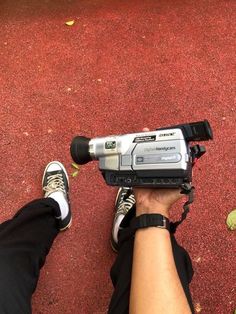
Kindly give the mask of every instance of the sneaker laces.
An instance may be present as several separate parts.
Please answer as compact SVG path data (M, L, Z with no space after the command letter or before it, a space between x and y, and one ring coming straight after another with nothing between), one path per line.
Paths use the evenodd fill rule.
M47 177L47 187L46 185L43 189L45 192L45 197L47 197L52 193L57 191L64 192L62 193L66 194L65 188L65 184L64 183L62 174L56 174Z
M120 198L119 204L120 202L120 204L124 202L125 196L127 199L127 194L129 194L130 190L130 188L122 188Z
M132 194L124 201L122 201L118 207L118 209L116 213L116 217L120 215L121 214L126 215L128 212L134 205L136 203L135 198L133 194Z

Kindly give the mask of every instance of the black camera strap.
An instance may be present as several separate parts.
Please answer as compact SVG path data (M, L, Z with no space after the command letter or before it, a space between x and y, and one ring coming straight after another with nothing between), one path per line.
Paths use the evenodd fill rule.
M194 192L195 188L189 184L183 184L181 187L181 194L184 194L188 196L188 200L184 203L183 208L184 210L181 216L181 218L180 220L173 223L172 221L170 224L170 232L174 234L176 232L177 228L186 218L190 210L189 204L190 205L194 200Z

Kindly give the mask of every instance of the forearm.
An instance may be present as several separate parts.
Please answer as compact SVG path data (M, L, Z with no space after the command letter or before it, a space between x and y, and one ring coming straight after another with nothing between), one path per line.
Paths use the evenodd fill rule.
M153 227L151 228L141 229L136 232L134 246L130 301L130 314L170 314L192 314L189 306L177 272L174 260L169 232L167 230Z

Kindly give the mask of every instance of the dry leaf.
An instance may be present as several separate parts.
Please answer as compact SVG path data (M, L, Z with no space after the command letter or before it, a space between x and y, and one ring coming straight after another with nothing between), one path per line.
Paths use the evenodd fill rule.
M196 303L195 305L195 309L196 313L200 313L202 311L202 307L201 307L200 303Z
M73 20L71 20L64 23L68 26L70 26L74 25L75 21Z
M199 263L201 261L201 257L197 257L193 260L197 263Z

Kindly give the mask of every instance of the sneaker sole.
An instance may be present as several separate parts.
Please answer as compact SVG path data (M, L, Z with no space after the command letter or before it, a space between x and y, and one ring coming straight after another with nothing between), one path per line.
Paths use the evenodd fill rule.
M122 190L122 187L120 187L117 193L117 195L115 201L115 208L117 205L117 203L120 191Z
M44 171L44 172L42 180L42 188L43 186L44 178L47 172L47 170L51 164L57 163L61 167L65 174L67 179L68 185L68 189L69 187L69 178L66 170L63 164L58 161L53 161L49 163L46 167Z
M112 239L110 239L110 243L112 250L116 253L118 253L118 251L114 246Z
M116 248L114 246L113 241L113 237L111 233L110 244L112 249L116 254L118 252ZM122 189L122 187L120 187L117 193L117 195L115 201L115 208L116 210L118 200L119 194Z
M66 227L65 225L65 227L60 229L60 231L64 231L70 228L72 224L72 216L70 220L70 221Z

